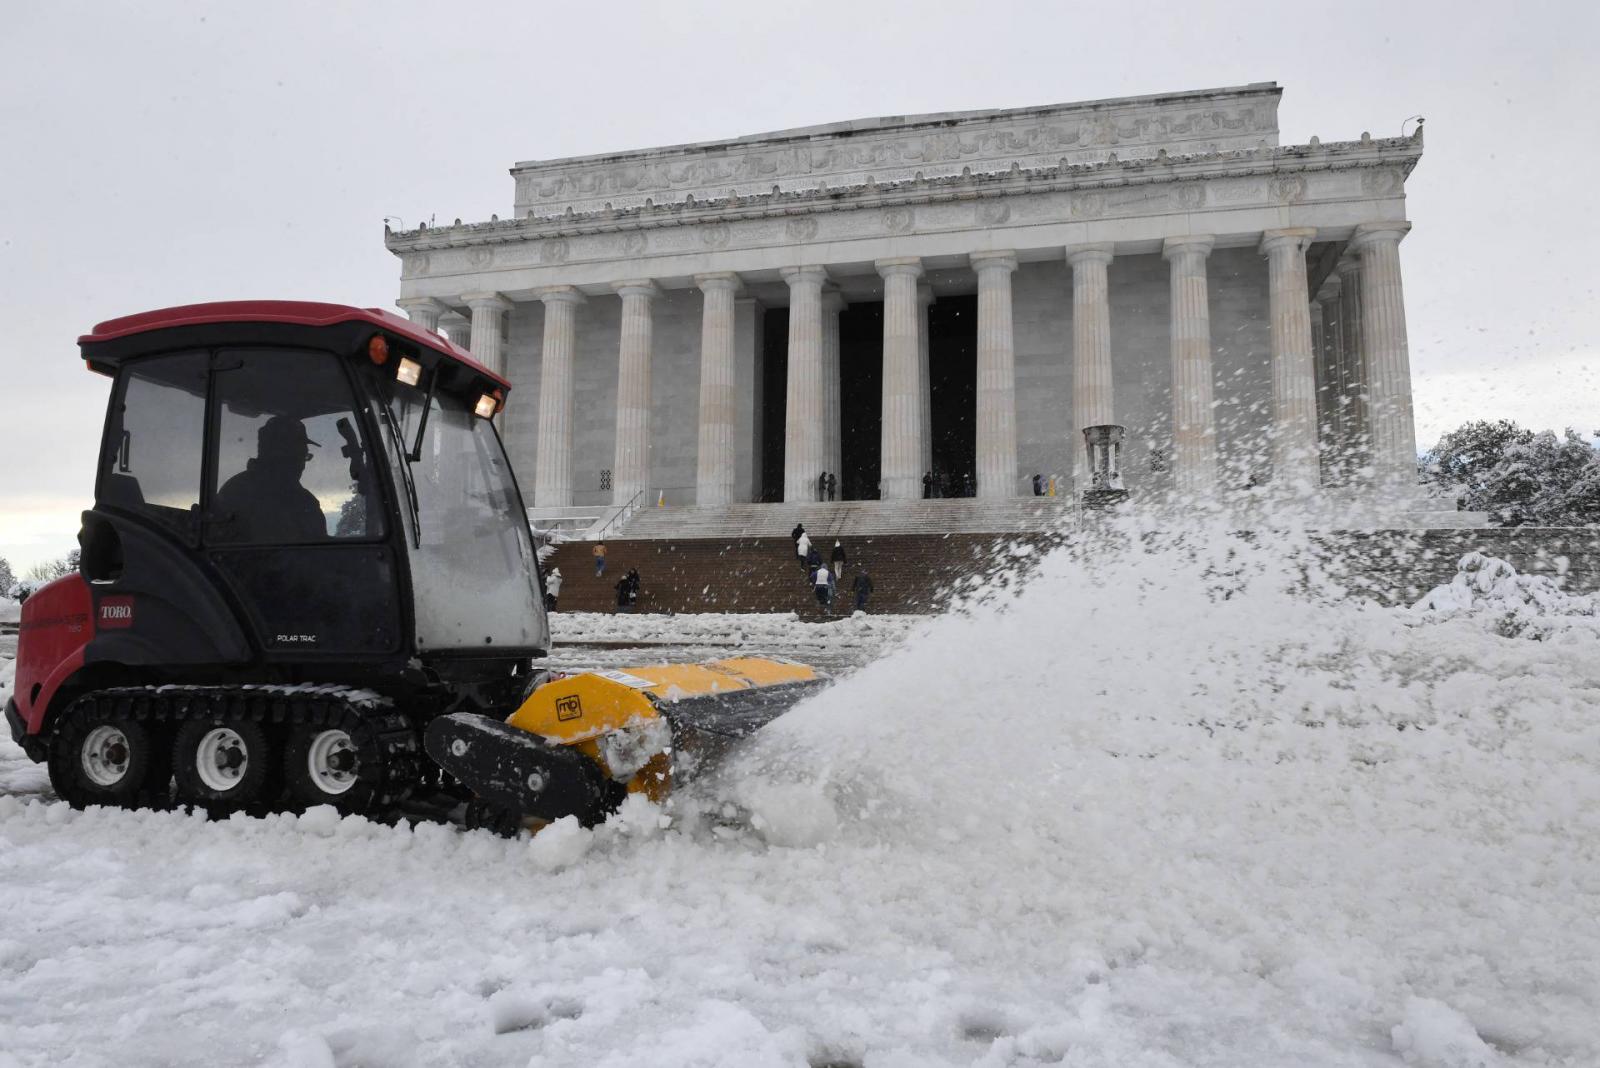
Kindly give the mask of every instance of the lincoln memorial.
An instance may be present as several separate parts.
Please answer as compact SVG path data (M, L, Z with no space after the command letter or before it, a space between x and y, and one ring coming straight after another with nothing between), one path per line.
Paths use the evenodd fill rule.
M663 500L678 505L817 500L819 474L833 473L840 498L1020 497L1044 485L1074 499L1089 487L1084 428L1123 427L1120 477L1132 500L1232 500L1272 495L1332 503L1374 516L1420 508L1400 246L1407 233L1405 181L1422 156L1422 134L1279 144L1279 86L1273 83L1069 104L848 121L717 141L516 164L511 217L387 233L386 245L402 261L400 306L417 322L444 333L515 384L500 425L533 509Z

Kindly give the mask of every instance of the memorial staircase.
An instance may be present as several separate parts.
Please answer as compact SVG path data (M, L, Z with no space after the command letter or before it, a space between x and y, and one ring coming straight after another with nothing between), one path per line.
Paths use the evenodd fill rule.
M559 567L564 577L559 610L609 612L616 608L615 583L634 567L642 576L638 612L795 612L805 619L826 619L787 531L761 537L717 537L623 538L606 541L607 565L604 577L594 576L593 541L569 541L558 544L546 560L546 568ZM971 576L1006 570L1032 556L1049 535L976 533L881 533L838 537L849 557L835 604L836 614L848 614L854 602L849 589L856 575L865 569L875 587L867 608L871 612L928 613L938 609L956 586ZM826 563L835 538L817 537L816 545Z

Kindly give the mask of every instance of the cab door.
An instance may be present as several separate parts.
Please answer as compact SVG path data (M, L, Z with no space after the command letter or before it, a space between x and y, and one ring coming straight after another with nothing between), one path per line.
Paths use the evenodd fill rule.
M207 481L202 538L205 551L242 603L261 648L271 661L374 657L399 651L402 633L400 582L383 490L376 471L379 460L342 359L329 352L264 347L221 350L213 356Z

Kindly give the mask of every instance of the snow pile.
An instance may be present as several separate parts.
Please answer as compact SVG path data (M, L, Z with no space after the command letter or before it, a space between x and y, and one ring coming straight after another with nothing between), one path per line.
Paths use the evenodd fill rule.
M1522 575L1507 561L1475 551L1460 558L1456 576L1447 584L1434 588L1412 608L1427 619L1464 617L1472 620L1505 637L1522 637L1537 640L1571 640L1589 643L1600 637L1600 594L1576 595L1565 592L1550 577Z
M432 825L392 828L322 813L214 823L177 813L74 812L37 795L0 797L0 882L26 911L0 929L0 1047L25 1064L373 1064L1013 1066L1344 1065L1600 1064L1600 922L1592 892L1600 882L1600 660L1595 643L1508 641L1463 616L1418 627L1413 613L1343 599L1296 537L1259 548L1226 536L1115 536L1091 559L1071 549L1049 554L1015 597L977 598L800 707L663 812L637 800L605 827L513 842Z

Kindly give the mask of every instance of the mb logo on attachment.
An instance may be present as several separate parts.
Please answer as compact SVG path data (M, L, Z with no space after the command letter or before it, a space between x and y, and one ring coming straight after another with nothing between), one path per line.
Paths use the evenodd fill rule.
M557 698L555 705L558 721L568 721L578 719L583 715L579 696L575 694Z

